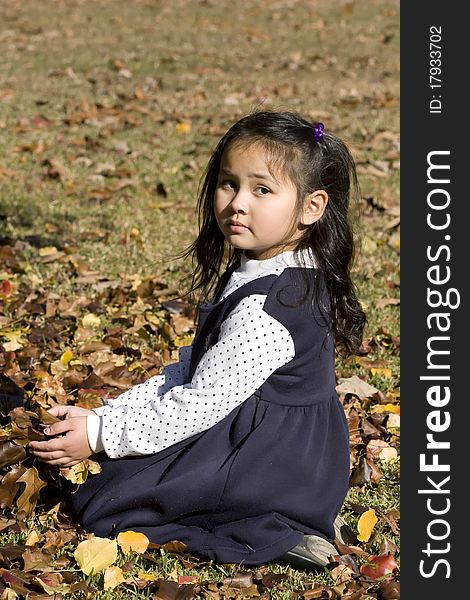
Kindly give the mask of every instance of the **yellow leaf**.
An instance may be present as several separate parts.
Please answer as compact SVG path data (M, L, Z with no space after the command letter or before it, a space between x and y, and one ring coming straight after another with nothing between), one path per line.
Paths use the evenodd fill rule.
M397 414L400 414L400 405L388 403L388 404L383 405L379 404L375 405L371 408L371 412L374 413L378 413L389 412Z
M61 361L62 365L67 366L73 358L73 353L71 349L67 349L62 355L60 358L60 363Z
M377 368L371 367L370 371L372 375L380 375L384 377L388 378L392 377L392 370L388 368Z
M1 335L9 341L2 343L4 350L8 352L11 351L15 351L22 348L28 342L27 338L23 337L23 330L18 330L14 331L4 331Z
M123 572L121 568L117 566L111 566L105 569L104 576L104 590L113 589L125 581L123 574Z
M88 328L88 327L93 328L97 328L101 326L101 321L99 317L93 313L89 313L83 317L82 322L83 327Z
M374 509L369 509L361 515L357 526L358 532L357 539L362 542L366 542L369 541L372 531L374 527L378 520Z
M76 484L81 484L85 482L89 474L96 474L101 472L101 466L95 461L88 459L82 461L71 467L65 468L61 468L60 471L61 475L66 479Z
M27 546L33 546L38 543L41 539L41 538L36 530L34 530L29 533L25 542L26 547Z
M113 564L117 557L117 545L116 541L105 538L101 538L95 536L78 544L74 554L76 561L80 568L86 575L95 574L102 571Z
M138 573L137 577L142 580L147 581L156 581L162 577L156 573L148 572L142 571L144 570L140 570Z
M117 537L117 543L121 548L124 553L128 553L132 551L142 554L146 551L149 544L149 540L146 535L142 533L130 530L125 532L119 533Z
M192 128L190 123L184 122L180 123L178 123L175 127L176 132L179 134L185 134L190 133Z
M48 256L54 255L54 254L58 253L58 249L56 247L52 246L46 246L48 247L43 247L39 249L39 256L43 257Z

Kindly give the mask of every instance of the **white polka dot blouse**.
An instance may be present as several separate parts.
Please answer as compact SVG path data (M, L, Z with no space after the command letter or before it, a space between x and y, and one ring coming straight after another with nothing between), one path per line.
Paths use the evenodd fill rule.
M286 328L262 309L267 296L257 294L245 297L222 323L218 340L202 357L190 382L184 383L188 375L191 355L191 347L180 348L178 362L166 367L163 373L131 388L114 399L108 400L105 406L95 409L95 415L87 416L87 430L90 447L94 451L104 450L110 458L154 454L180 441L210 428L222 419L257 390L274 371L293 359L295 352L292 336ZM299 267L299 262L294 252L287 251L269 259L256 261L242 256L240 267L233 272L222 294L221 300L246 283L267 275L280 275L286 267ZM301 253L302 266L315 267L314 260L309 251ZM254 343L259 339L263 344Z

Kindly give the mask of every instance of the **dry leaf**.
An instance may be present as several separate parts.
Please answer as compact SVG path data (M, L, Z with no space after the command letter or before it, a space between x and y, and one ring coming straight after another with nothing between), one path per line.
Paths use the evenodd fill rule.
M360 516L357 526L358 532L357 539L362 542L368 542L370 538L373 529L378 520L374 509L369 509Z
M82 322L83 327L88 328L99 328L101 325L101 321L99 317L93 313L89 313L83 317Z
M192 128L190 123L182 122L183 123L178 123L175 127L176 133L181 134L186 134L190 133Z
M95 461L88 459L82 461L71 467L65 468L61 468L60 471L61 475L66 479L76 484L83 484L87 479L89 474L97 474L101 472L101 466Z
M39 497L39 491L47 484L42 480L40 478L37 470L35 467L31 467L19 478L17 479L17 483L25 483L26 485L24 490L17 500L18 513L24 512L25 517L31 517Z
M346 394L350 393L355 395L362 399L368 398L372 396L379 391L378 389L373 386L362 380L357 376L353 376L348 378L339 378L339 383L336 387L337 394Z
M388 412L398 414L400 414L400 405L388 403L389 404L382 405L384 404L378 404L374 405L371 409L371 413L379 413Z
M147 550L149 544L149 540L146 535L142 533L130 530L128 531L119 533L117 537L117 543L121 548L124 553L128 553L132 551L142 554Z
M105 538L101 538L95 536L80 543L79 543L75 551L74 556L80 568L86 575L95 574L102 571L113 564L117 557L117 541Z
M104 583L103 588L104 590L113 589L125 581L125 576L124 578L123 572L121 568L117 566L109 566L104 573Z
M385 575L390 575L398 566L394 558L391 555L386 554L377 556L373 555L368 557L367 563L361 566L360 573L364 576L372 579L376 579Z

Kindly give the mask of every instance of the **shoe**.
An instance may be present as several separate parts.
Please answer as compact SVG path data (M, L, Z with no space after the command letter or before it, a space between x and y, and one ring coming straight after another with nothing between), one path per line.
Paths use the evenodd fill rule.
M310 571L317 571L322 569L329 564L329 556L339 554L334 546L326 540L316 535L305 535L300 543L280 557L275 562L282 565L287 565L293 568Z
M334 522L335 540L337 540L345 545L357 544L357 539L352 529L340 515L338 514Z

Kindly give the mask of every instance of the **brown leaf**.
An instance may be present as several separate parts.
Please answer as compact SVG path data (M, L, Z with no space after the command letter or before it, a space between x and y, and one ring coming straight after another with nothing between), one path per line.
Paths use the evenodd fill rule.
M327 593L326 591L326 587L322 585L318 586L320 587L316 587L309 590L304 591L302 595L303 600L312 600L320 598L325 598L324 592Z
M400 299L394 298L385 298L377 300L376 300L375 304L378 309L382 309L387 306L395 306L400 304Z
M25 483L25 489L16 501L18 512L26 517L31 517L39 497L39 491L47 484L42 480L40 478L37 470L35 467L31 467L16 481L19 483Z
M5 530L8 531L8 529L12 526L16 524L16 520L10 519L0 516L0 532Z
M11 508L13 504L14 499L19 488L18 480L26 471L26 467L20 465L12 468L3 478L0 488L0 508Z
M400 600L400 581L383 581L380 585L380 590L381 600Z
M248 588L252 586L253 582L253 578L252 574L248 573L236 573L233 577L224 579L224 585L231 588L239 589Z
M397 519L399 519L399 513L397 510L392 510L382 516L385 520L390 526L393 533L398 536L400 535L400 531L397 523Z
M0 576L7 585L17 593L20 595L28 597L31 594L32 590L26 586L31 583L31 578L20 571L16 570L8 570L2 568L0 571Z
M46 552L39 549L32 550L27 548L22 555L24 562L24 572L33 571L42 571L50 565L52 561L52 556Z
M394 555L398 552L398 548L396 544L393 543L390 539L386 538L384 538L381 543L380 548L380 553L383 554L390 554Z
M339 378L339 382L336 388L337 394L352 394L362 399L371 397L379 390L373 386L362 380L357 376L353 376L348 378Z
M354 469L349 482L350 487L355 486L361 486L370 481L372 472L372 468L371 466L365 457L361 457L358 466Z
M21 462L26 456L26 452L23 446L15 444L8 440L0 443L0 468Z
M177 582L162 580L159 584L158 591L153 595L154 600L176 600L177 595L178 593L179 587Z
M9 545L3 545L0 549L0 561L5 564L10 564L14 561L21 557L25 549L25 545L15 545L11 544Z

